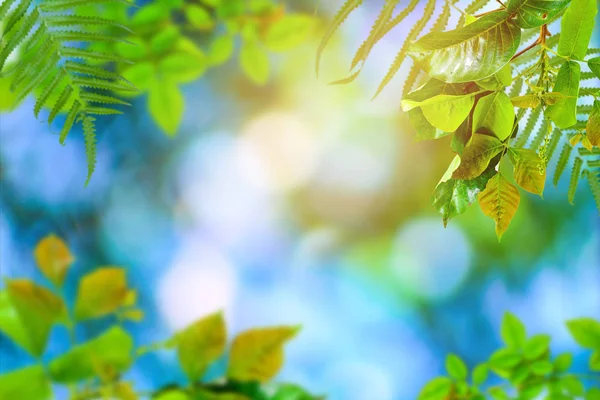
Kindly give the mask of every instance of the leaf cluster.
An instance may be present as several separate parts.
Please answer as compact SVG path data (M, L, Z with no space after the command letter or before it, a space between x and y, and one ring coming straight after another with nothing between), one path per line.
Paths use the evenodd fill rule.
M419 395L418 400L456 400L460 399L483 400L487 399L502 400L514 399L521 400L543 399L552 400L571 400L575 399L594 400L600 399L600 358L600 322L590 318L575 319L567 322L567 326L574 340L585 349L590 350L589 363L590 374L572 372L573 355L569 353L553 354L550 347L551 340L550 336L541 334L528 336L524 325L514 314L506 313L501 326L501 336L505 346L492 354L489 359L470 370L461 358L453 354L448 355L446 359L446 368L447 376L440 376L428 382ZM491 372L495 375L497 379L492 379Z
M543 196L548 165L558 147L563 146L556 164L553 182L555 186L568 166L572 171L567 197L573 203L580 178L587 178L594 197L600 200L600 101L600 58L596 56L600 51L589 47L599 6L595 0L560 0L554 1L520 0L498 1L474 0L463 9L453 0L445 1L433 24L427 23L435 15L436 1L401 3L397 0L387 0L383 6L368 37L355 54L351 64L352 74L336 83L347 83L357 77L374 45L409 15L419 13L418 3L423 4L422 16L411 29L392 65L377 90L376 95L388 84L409 56L414 63L405 80L402 108L407 114L419 140L450 138L450 145L456 156L436 188L432 200L434 206L442 215L444 222L463 213L474 202L478 201L484 213L494 220L498 239L505 233L520 204L520 189ZM336 15L319 48L317 60L332 34L362 1L348 0ZM454 9L461 14L456 29L446 30ZM500 7L474 16L474 14L489 3ZM560 23L560 32L552 35L548 27ZM584 85L587 80L592 82L590 87Z
M66 244L58 236L50 235L40 241L35 249L34 255L38 268L52 285L47 287L26 279L5 279L5 288L0 291L0 332L35 358L36 363L0 376L0 399L43 400L52 398L52 386L65 385L71 387L71 400L111 399L132 400L147 398L166 400L317 400L298 385L270 383L284 363L284 345L298 333L299 326L282 326L253 329L239 333L233 340L229 349L228 366L224 377L213 381L203 380L209 367L225 355L227 344L227 333L223 314L219 312L199 319L163 342L136 347L133 339L123 326L126 321L139 322L145 315L137 306L137 292L128 286L125 269L117 267L100 267L85 275L79 282L76 296L70 308L61 288L75 259ZM176 351L181 369L189 379L185 386L171 385L151 391L141 391L122 377L140 357L155 351ZM47 362L43 359L51 330L59 326L66 328L72 337L71 347L63 354ZM80 324L99 319L110 321L111 326L97 336L83 342L76 342L75 328Z

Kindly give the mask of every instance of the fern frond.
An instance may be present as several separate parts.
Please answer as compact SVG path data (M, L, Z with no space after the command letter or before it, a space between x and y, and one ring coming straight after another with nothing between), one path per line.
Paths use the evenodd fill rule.
M96 159L96 143L95 122L95 118L88 115L84 115L82 123L84 140L85 144L87 160L88 170L86 181L85 185L87 186L93 173L95 169Z
M116 55L106 53L98 52L86 49L77 48L71 47L63 47L61 52L64 57L86 60L97 61L112 62L132 64L131 61Z
M104 3L118 1L129 5L133 5L135 4L126 0L52 0L54 1L44 2L40 5L40 9L44 12L48 12L67 11L77 7L93 4Z
M93 77L82 76L72 77L72 83L78 86L91 88L110 91L136 92L138 90L134 86L124 83L101 79Z
M81 98L87 102L105 104L117 104L130 106L131 104L112 96L104 95L92 92L84 92L80 94Z
M59 68L59 71L55 75L51 82L48 84L39 96L35 104L34 109L34 115L37 117L43 106L44 106L51 95L56 89L61 81L65 77L66 73L63 68Z
M552 133L550 139L548 146L546 150L546 159L548 160L552 159L552 158L560 140L562 136L562 131L557 128L555 128Z
M529 138L535 127L537 126L538 122L542 116L541 112L542 110L540 106L529 113L526 119L526 123L523 129L519 133L516 139L515 144L516 147L523 147L526 145Z
M8 12L15 3L15 1L19 1L17 0L4 0L0 5L0 20L4 20L4 18L7 14Z
M44 66L38 72L32 79L27 82L25 86L19 90L16 101L17 105L21 101L28 95L47 78L58 62L60 57L58 55L54 55L52 59L49 60L49 63Z
M86 109L86 113L92 115L117 115L124 114L120 111L115 109L110 108L98 107L89 107Z
M508 94L510 98L515 97L520 95L524 83L524 79L518 79L513 82L513 83L509 90Z
M577 189L581 174L581 170L583 163L582 159L580 157L576 157L574 161L568 193L568 200L570 204L574 204L574 200Z
M96 77L113 80L120 80L127 81L116 73L105 69L100 67L85 64L68 60L67 60L63 67L69 72L81 74Z
M592 72L582 72L581 74L580 81L582 81L594 79L598 79L596 75Z
M73 92L73 86L67 85L60 94L51 111L48 118L48 122L51 123L58 114L61 111Z
M598 210L600 215L600 173L594 173L590 171L588 171L587 176L588 183L592 194L596 204Z
M322 53L333 35L350 14L352 12L362 4L363 0L347 0L338 11L334 17L332 22L325 33L317 50L316 65L316 73L318 77L320 61Z
M53 33L54 39L59 41L66 42L71 42L75 41L80 42L96 42L119 43L132 43L122 38L114 36L108 35L103 34L98 32L92 32L78 31L66 30L64 31L57 31Z
M64 142L74 123L82 105L79 101L75 100L72 105L70 110L68 114L60 134L59 140L60 144L64 145Z
M14 10L8 17L3 25L3 37L7 36L18 23L26 14L28 9L32 2L32 0L21 0L17 6Z
M474 0L469 4L468 4L464 11L465 11L466 14L471 15L475 14L478 11L487 5L492 0ZM461 15L457 26L460 27L464 26L465 20L465 16Z
M414 86L414 84L421 72L421 69L414 63L413 63L404 83L403 90L403 96L405 96L410 92L411 92Z
M586 53L586 55L591 55L600 54L600 48L589 48Z
M373 98L377 97L378 95L387 85L396 74L400 68L406 57L408 49L411 44L419 35L423 30L429 20L432 16L435 9L436 0L427 0L422 18L418 20L409 33L399 52L396 56L393 63L378 88Z
M96 25L105 26L122 29L128 32L133 33L129 28L124 25L112 20L93 16L65 15L50 15L45 20L48 26L53 27L78 26Z
M29 34L39 17L39 12L35 8L31 13L26 16L21 25L17 34L13 36L11 36L5 45L0 52L0 70L2 70L7 59L10 55L18 46Z
M541 124L533 138L533 139L530 146L528 146L532 149L537 150L540 146L545 137L548 132L548 121L544 118L541 123Z
M562 175L566 167L571 154L573 148L567 143L566 143L563 148L560 155L554 174L553 180L553 184L556 186L559 182Z

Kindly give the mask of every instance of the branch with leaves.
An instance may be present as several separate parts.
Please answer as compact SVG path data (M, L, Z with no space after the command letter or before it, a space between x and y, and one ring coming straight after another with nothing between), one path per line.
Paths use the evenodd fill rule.
M514 399L521 400L543 399L552 400L600 400L600 322L590 318L582 318L569 321L566 325L575 341L585 349L590 351L589 362L590 373L571 372L573 357L571 353L553 354L550 347L551 337L543 334L528 337L523 323L514 314L506 313L501 326L501 336L506 346L493 353L487 361L478 365L470 371L463 360L455 354L448 355L445 363L448 376L437 377L428 383L422 390L418 400L483 400L487 399L502 400ZM497 375L496 381L490 384L490 371Z
M456 156L437 186L432 199L434 207L442 214L444 223L465 212L472 203L478 201L484 213L495 221L498 239L505 233L519 206L520 189L543 196L548 164L561 146L553 179L555 186L567 168L572 170L567 199L573 204L580 178L586 178L600 211L600 66L600 49L589 48L598 9L597 0L510 0L506 2L474 0L462 10L455 0L445 1L434 23L428 28L428 22L436 12L436 0L424 2L423 14L410 31L388 72L377 90L376 95L391 81L408 57L412 57L413 65L405 80L402 108L407 114L419 140L437 139L450 136L450 145ZM386 0L369 35L352 59L352 75L334 83L348 83L356 78L375 44L412 13L417 13L418 1L414 0L401 7L399 0ZM362 1L347 0L335 17L318 50L317 67L322 52L333 33ZM461 14L456 30L446 30L453 9ZM560 19L560 32L551 35L549 26ZM473 15L488 4L494 4L497 9Z
M224 377L210 382L202 380L209 367L225 355L227 340L226 326L222 313L215 313L198 320L165 341L136 348L134 341L125 328L127 322L140 322L145 315L136 305L137 291L128 286L125 269L115 267L101 267L85 275L79 282L77 293L71 308L63 293L63 285L74 258L67 246L60 238L50 235L40 241L34 252L37 266L53 287L43 286L26 279L5 279L5 289L0 290L0 332L26 351L36 360L33 365L0 375L0 399L43 400L52 398L52 386L63 385L69 388L71 400L95 400L106 399L133 400L147 398L160 400L319 400L297 385L271 383L284 362L284 345L298 333L299 326L283 326L253 329L238 334L234 339L229 350L227 370ZM156 390L138 390L132 382L124 380L123 376L139 358L156 351L176 351L180 366L188 380L186 385L173 384ZM66 328L71 336L71 347L65 353L47 362L44 356L51 331L59 327ZM111 322L111 326L99 335L83 342L77 342L75 333L77 325L101 319Z

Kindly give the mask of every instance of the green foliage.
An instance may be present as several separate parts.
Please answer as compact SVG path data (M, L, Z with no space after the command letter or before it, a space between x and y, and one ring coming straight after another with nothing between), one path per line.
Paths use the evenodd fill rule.
M33 93L37 99L34 108L36 118L43 107L47 107L50 111L48 122L52 122L60 112L66 112L67 116L61 129L59 141L62 145L75 124L81 122L86 145L88 164L87 185L95 167L95 115L120 114L120 110L113 108L96 107L95 103L127 104L109 95L106 91L133 92L137 89L128 81L108 68L101 68L94 65L95 60L104 58L108 61L121 61L118 57L82 50L81 46L85 44L125 42L108 30L120 32L129 30L112 19L81 15L75 7L88 3L103 3L108 1L95 1L49 0L36 2L29 0L7 0L2 3L0 11L2 21L0 51L0 74L9 85L9 90L15 93L11 103L16 105ZM10 56L16 56L16 62L9 61Z
M451 353L446 360L446 369L448 377L442 376L435 378L425 385L417 400L483 400L487 399L502 400L514 399L523 400L543 399L554 400L568 400L572 399L597 400L599 394L600 374L570 372L573 357L571 353L553 354L550 346L551 338L546 335L535 335L527 338L525 325L514 315L506 312L501 327L501 336L506 346L493 353L487 361L476 366L469 372L469 367L457 356ZM575 341L585 348L591 350L590 359L590 370L598 371L598 359L600 355L600 322L590 318L579 318L566 323ZM491 372L497 377L492 377Z
M227 354L227 334L223 313L216 313L197 320L164 342L138 347L126 329L126 322L140 322L144 313L136 307L137 292L127 285L125 269L117 267L103 267L94 270L81 278L73 309L66 306L70 303L62 295L61 287L74 259L67 245L55 235L49 235L40 241L33 252L38 268L54 287L46 288L26 279L7 280L5 289L0 290L0 331L35 358L35 364L0 375L0 399L44 400L53 398L53 385L69 385L72 400L110 399L131 400L146 398L166 400L318 400L297 385L271 383L284 363L284 344L298 333L300 327L286 326L255 329L242 332L235 337L229 351L228 368L224 377L210 382L203 380L208 368ZM151 392L138 392L132 383L122 380L123 374L127 372L138 358L150 352L176 350L181 368L189 379L185 385L169 385ZM65 325L71 336L71 349L48 362L44 356L49 334L56 325ZM80 321L102 318L111 323L103 333L77 344L74 333L76 326Z
M586 178L596 201L600 203L600 132L599 80L598 49L589 48L598 7L597 0L512 0L506 1L474 0L461 11L454 0L446 0L428 34L421 35L435 11L435 2L423 2L423 16L416 21L378 89L377 94L398 71L408 55L413 59L413 66L406 78L402 109L406 112L419 140L436 139L451 135L451 148L457 154L435 191L432 199L434 207L442 214L444 223L464 212L477 198L483 211L495 221L498 239L504 234L517 210L520 198L518 187L543 197L548 165L556 152L558 157L553 180L556 185L565 171L570 170L568 200L573 204L580 180ZM366 41L359 48L351 63L352 75L336 83L349 83L357 77L373 46L408 15L418 13L417 2L385 1ZM334 31L362 1L347 1L336 16L318 51L317 61ZM446 30L453 9L461 14L456 29ZM560 32L552 35L548 26L560 19ZM493 3L498 8L476 15L477 11ZM411 90L418 79L425 83L421 87ZM505 165L505 159L512 163L513 173Z

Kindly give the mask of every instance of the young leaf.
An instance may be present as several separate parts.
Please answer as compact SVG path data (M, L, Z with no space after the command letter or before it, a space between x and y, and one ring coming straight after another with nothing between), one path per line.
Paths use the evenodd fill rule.
M504 67L516 52L520 44L521 30L510 20L507 12L500 11L485 15L471 24L452 31L430 33L421 38L410 47L409 53L428 75L446 82L464 82L481 80L494 74Z
M473 179L481 175L487 168L492 158L499 154L504 149L504 145L497 137L486 135L479 133L474 133L469 144L464 149L461 158L461 163L452 176L455 179Z
M539 155L534 150L519 148L509 148L509 156L514 166L514 178L517 184L529 192L543 196L546 177L546 171L545 164Z
M446 398L450 392L452 388L452 382L449 378L445 377L437 377L429 382L422 390L419 395L418 400L441 400Z
M53 380L60 383L70 383L83 381L94 377L113 378L120 372L127 370L131 364L132 360L133 340L121 327L112 327L94 339L74 347L66 353L50 362L49 371Z
M234 339L231 350L229 366L227 372L227 378L243 381L254 381L265 382L274 377L282 366L284 357L283 348L284 343L294 337L299 331L299 327L278 327L272 328L253 329L243 332Z
M28 346L24 348L29 351L33 356L39 357L44 353L49 334L54 324L62 320L67 312L63 300L57 296L46 288L39 286L28 280L21 279L7 281L6 288L9 296L9 300L17 314L24 330L27 334L27 340L22 339L21 344L28 343Z
M595 17L598 11L598 7L597 0L573 0L562 18L560 36L558 47L558 54L564 57L568 57L577 60L583 60L587 52L593 29Z
M83 277L80 281L75 304L75 318L78 320L84 320L102 317L112 313L122 306L126 298L128 291L125 272L122 268L112 267L103 267L92 272Z
M402 100L402 107L404 111L409 111L417 107L420 107L427 121L433 126L445 132L453 132L460 126L470 113L474 103L474 98L473 94L456 96L452 95L441 94L420 102L408 99Z
M37 245L34 251L34 257L39 268L46 277L57 287L61 287L63 283L70 265L74 262L74 258L64 241L55 235L51 234L42 239Z
M286 15L271 25L268 29L265 39L265 44L270 51L284 51L289 50L303 43L312 33L316 24L316 20L310 16L297 14L298 15Z
M243 71L250 80L257 85L262 85L266 84L269 78L270 70L269 58L266 52L258 43L250 41L251 42L246 41L243 45L240 51L240 64Z
M174 136L176 134L182 119L184 110L184 101L183 96L177 85L173 82L154 81L150 89L148 99L148 104L149 110L153 118L157 123L160 128L170 136Z
M468 371L467 367L463 361L459 357L454 354L449 354L446 359L446 369L450 377L456 380L466 380L468 375Z
M219 312L200 319L176 335L177 348L178 358L183 369L191 382L195 382L203 376L208 366L222 355L225 349L226 341L226 329L223 314Z
M527 338L526 333L526 329L523 323L513 314L509 312L506 312L503 319L501 329L501 335L503 340L508 347L515 348L519 349L523 347Z
M224 63L231 58L234 50L234 38L230 35L223 35L218 37L212 41L208 55L210 64L214 66L220 65Z
M553 363L553 367L556 372L564 372L568 370L571 366L572 364L573 358L572 354L568 353L563 353L556 357Z
M487 380L489 371L488 367L486 364L483 364L479 365L473 370L472 375L472 381L475 386L477 386L481 385Z
M514 109L511 100L505 92L499 91L483 97L479 99L475 107L473 117L473 132L478 132L496 136L502 141L508 138L511 134L515 117Z
M600 350L600 322L597 321L591 318L579 318L567 322L567 326L571 334L577 343L583 347L594 350Z
M537 94L528 94L527 95L519 96L511 98L511 103L512 101L513 106L520 108L530 108L535 109L541 105L541 101Z
M596 58L589 59L587 63L589 68L596 76L596 77L600 78L600 57L594 57Z
M496 227L496 233L499 240L502 238L517 210L520 200L520 195L518 189L499 173L488 181L485 190L478 195L479 203L484 213L495 221Z
M510 349L505 348L497 351L493 353L489 360L489 366L496 371L506 371L510 370L519 364L522 360L522 355L515 351Z
M551 119L559 128L564 129L568 128L577 123L577 98L579 94L580 73L580 65L574 61L565 61L561 67L557 76L553 90L556 93L560 93L565 96L554 104L547 107L546 112L547 117Z
M595 100L593 104L592 110L589 115L588 121L586 125L586 133L589 140L592 146L600 147L600 100Z
M516 13L515 22L521 29L526 29L538 27L546 23L557 15L569 4L571 0L555 0L551 1L545 0L509 0L507 4L507 11L511 13Z
M596 350L591 354L589 362L589 366L591 370L596 371L600 371L600 350Z
M535 359L541 356L549 350L550 338L548 335L535 335L526 341L524 346L524 350L525 358L529 360Z
M51 388L51 383L44 370L41 365L37 365L17 370L12 372L0 375L0 398L5 399L32 400L45 400L50 399L52 395Z

